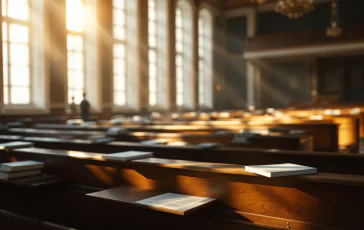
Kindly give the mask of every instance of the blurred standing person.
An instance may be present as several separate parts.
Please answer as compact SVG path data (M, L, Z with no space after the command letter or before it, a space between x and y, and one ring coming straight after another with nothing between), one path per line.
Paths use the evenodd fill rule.
M90 104L86 98L86 93L83 93L83 99L80 104L81 117L83 121L88 121L89 117L90 108Z
M71 104L69 104L69 114L70 118L75 118L77 115L77 104L76 106L74 99L74 95L71 99Z

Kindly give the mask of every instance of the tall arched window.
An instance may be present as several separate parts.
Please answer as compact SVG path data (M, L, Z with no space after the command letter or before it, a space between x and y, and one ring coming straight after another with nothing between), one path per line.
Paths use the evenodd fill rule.
M47 95L45 90L46 86L45 61L45 39L44 26L40 26L44 21L44 2L41 0L1 0L2 13L3 69L3 99L2 103L4 104L3 111L14 109L44 109Z
M213 37L213 19L211 13L207 9L203 9L199 12L198 27L198 99L200 108L213 108Z
M67 38L67 74L68 96L68 102L70 102L72 97L75 97L75 102L78 103L82 100L82 93L86 92L92 108L96 110L100 110L102 105L99 87L101 81L99 72L98 46L97 33L98 28L97 15L97 0L66 0L66 16Z
M139 80L137 76L138 70L138 60L137 55L138 51L137 16L137 1L113 0L113 13L112 18L113 16L113 103L115 108L128 109L139 109Z
M168 83L167 79L168 73L168 67L167 69L168 61L167 53L168 47L168 13L167 0L148 0L148 28L149 62L149 104L152 108L154 107L158 108L167 109L168 107Z
M176 17L175 21L176 25L176 105L179 107L191 109L194 107L193 96L193 53L193 16L192 5L190 1L186 0L180 0L177 4L176 13Z
M70 102L72 97L74 97L76 103L80 103L82 99L82 94L85 90L84 89L85 77L84 68L85 68L84 57L84 4L83 0L66 0L66 12L67 32L68 30L67 39L67 65L68 73L67 71L68 81L68 101Z

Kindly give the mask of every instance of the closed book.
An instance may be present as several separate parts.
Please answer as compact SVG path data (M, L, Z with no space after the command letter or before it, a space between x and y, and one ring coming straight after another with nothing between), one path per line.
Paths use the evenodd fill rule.
M259 165L245 166L245 171L251 172L257 174L268 177L277 177L290 176L299 175L312 174L317 173L317 169L312 167L305 166L294 164L288 163L284 163L286 164L279 164L263 165Z
M205 143L201 143L196 145L196 147L201 148L218 148L222 146L220 143L207 142Z
M166 144L169 142L166 140L160 139L156 139L154 140L149 140L140 142L141 144L150 145Z
M41 174L41 169L37 169L33 170L19 171L12 172L8 172L2 171L0 169L0 179L11 179L24 177L37 175Z
M28 161L23 161L13 162L3 163L0 165L0 169L4 171L10 172L19 171L29 170L40 169L44 168L44 163L42 162L34 161L30 160Z
M102 157L103 159L108 160L127 161L140 159L151 157L153 157L153 153L152 152L134 151L125 151L127 152L123 152L108 154L103 154Z
M0 144L0 149L3 150L7 150L21 148L25 148L32 147L35 145L31 142L25 142L19 141L15 141L13 142L9 142Z
M124 127L113 127L109 128L106 132L106 135L109 136L115 136L123 134L127 134L130 132Z

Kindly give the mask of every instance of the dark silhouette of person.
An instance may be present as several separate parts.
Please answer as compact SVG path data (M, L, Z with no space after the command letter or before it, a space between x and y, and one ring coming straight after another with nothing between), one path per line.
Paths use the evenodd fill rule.
M74 95L71 99L71 104L69 106L69 115L72 119L73 118L77 116L77 106L74 101Z
M83 93L83 99L80 104L81 117L83 121L88 121L89 117L90 108L90 104L86 98L86 93Z

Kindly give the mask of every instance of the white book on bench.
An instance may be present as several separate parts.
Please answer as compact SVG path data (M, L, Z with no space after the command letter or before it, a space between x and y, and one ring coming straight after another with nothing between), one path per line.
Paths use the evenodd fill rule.
M261 165L257 165L245 166L245 171L251 172L257 174L268 177L277 177L290 176L299 175L312 174L317 173L317 169L313 167L304 166L295 164L287 163L282 164Z
M25 142L19 141L15 141L13 142L1 143L0 146L0 150L7 150L19 148L27 148L32 147L35 145L31 142Z
M200 143L196 145L196 147L205 149L206 148L218 148L222 146L220 143L210 142L206 142L204 143Z
M134 151L125 151L127 152L123 152L108 154L103 154L102 157L103 159L108 160L112 160L125 161L141 159L151 157L153 157L153 152Z
M41 174L41 169L35 169L35 170L17 171L12 172L8 172L2 171L0 169L0 179L11 179L25 177L29 176L33 176Z
M154 209L168 212L172 213L183 214L191 210L207 205L216 200L215 198L211 198L201 197L171 193L166 193L164 194L145 199L135 202L138 204L144 205Z
M167 144L168 142L168 140L160 139L156 139L152 140L148 140L140 142L140 144L151 145L160 145Z
M36 161L29 160L27 161L23 161L13 162L3 163L0 165L0 169L4 171L10 172L19 171L29 170L40 169L44 168L44 164L45 163Z

